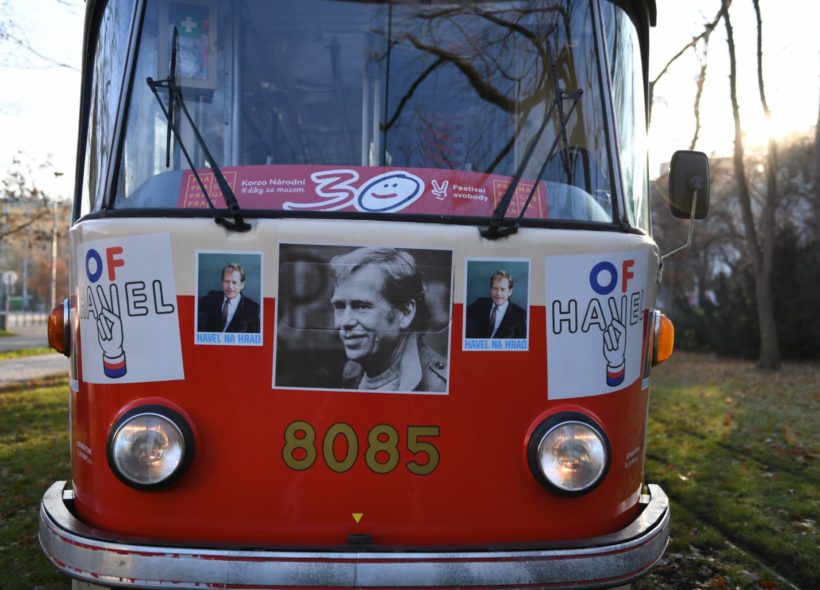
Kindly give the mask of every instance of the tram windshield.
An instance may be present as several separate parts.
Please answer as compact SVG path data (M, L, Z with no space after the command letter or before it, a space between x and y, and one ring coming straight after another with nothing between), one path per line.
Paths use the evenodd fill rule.
M322 215L402 214L414 219L488 219L508 192L506 216L530 225L549 219L612 223L621 186L617 161L624 161L629 221L641 226L643 156L623 158L624 152L641 153L644 128L640 54L633 25L618 8L605 2L601 23L591 0L547 0L384 2L309 0L298 2L259 0L147 0L142 19L122 141L111 199L88 170L99 170L92 131L86 149L85 213L103 208L226 209L226 200L214 174L218 167L246 217L290 210ZM96 64L97 77L115 58ZM622 136L620 155L614 132Z

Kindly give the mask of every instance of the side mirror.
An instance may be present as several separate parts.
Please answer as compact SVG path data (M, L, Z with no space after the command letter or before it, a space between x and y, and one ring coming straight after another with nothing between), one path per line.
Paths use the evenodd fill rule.
M681 218L702 219L707 216L709 204L710 181L708 157L702 152L683 150L674 152L670 165L669 182L670 205L673 216ZM696 196L696 205L693 212L693 204Z
M674 153L670 164L669 183L670 206L673 216L681 218L686 218L690 220L687 240L685 244L661 256L663 260L691 246L695 219L704 219L708 213L710 188L709 165L707 156L701 152L681 150Z

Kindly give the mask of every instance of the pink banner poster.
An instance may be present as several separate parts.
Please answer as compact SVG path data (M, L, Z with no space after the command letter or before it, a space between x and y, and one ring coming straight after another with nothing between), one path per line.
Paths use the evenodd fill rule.
M409 214L487 217L491 215L510 184L512 177L463 171L410 168L305 166L301 165L262 165L224 168L223 173L243 210L334 211L372 213L405 213ZM208 204L193 173L188 169L184 174L178 204L179 208L207 208ZM525 218L546 219L548 215L545 183L539 182L525 214ZM507 217L519 217L533 187L533 183L521 180L507 211ZM226 208L225 202L212 171L206 169L197 171L216 208Z

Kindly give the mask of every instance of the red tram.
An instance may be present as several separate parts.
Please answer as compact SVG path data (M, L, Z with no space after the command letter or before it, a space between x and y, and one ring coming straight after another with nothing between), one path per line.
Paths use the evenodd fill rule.
M199 588L592 588L627 584L647 572L662 555L669 537L669 506L662 489L643 480L651 366L672 354L672 325L654 308L662 258L650 230L646 149L645 94L649 27L655 20L654 0L356 1L352 0L88 0L80 132L71 255L70 299L51 314L51 345L70 356L71 482L55 482L41 502L40 540L46 555L80 587ZM708 205L708 163L701 153L677 152L671 166L672 207L683 217L703 217Z

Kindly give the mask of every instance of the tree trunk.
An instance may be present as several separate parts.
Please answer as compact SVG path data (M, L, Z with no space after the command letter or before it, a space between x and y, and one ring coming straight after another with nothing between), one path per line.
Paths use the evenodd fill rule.
M814 154L813 183L814 192L813 197L813 237L816 243L820 244L820 108L819 111L815 131Z
M763 287L758 304L758 313L761 324L761 349L760 366L769 369L779 368L781 359L774 308L772 279L774 259L775 235L775 211L778 198L777 175L779 157L776 139L772 135L768 138L767 169L767 186L765 203L761 218L762 233L763 233L761 246L763 267L760 281ZM771 113L766 99L763 72L762 31L762 20L758 0L753 0L757 24L757 47L758 81L760 99L767 121L771 122Z
M737 91L736 57L732 25L728 8L731 0L723 0L722 5L723 18L726 29L730 61L730 79L731 99L735 128L734 152L733 159L747 247L753 268L760 341L759 367L772 370L780 367L780 353L774 313L774 301L771 281L774 243L774 201L776 197L776 186L773 181L776 171L772 166L772 152L769 153L766 200L760 222L762 237L758 237L752 205L750 191L744 167L744 152ZM762 78L759 82L762 94ZM758 60L762 55L758 49Z

